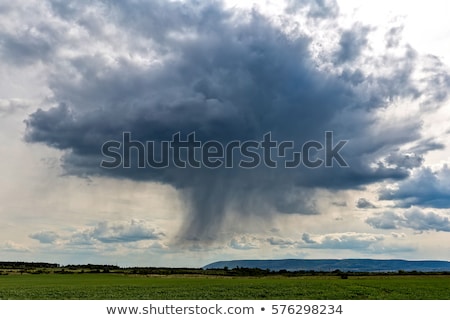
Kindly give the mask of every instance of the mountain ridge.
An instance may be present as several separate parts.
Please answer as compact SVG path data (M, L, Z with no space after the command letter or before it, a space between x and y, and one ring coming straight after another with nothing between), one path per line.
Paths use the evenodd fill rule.
M204 266L203 269L222 269L226 267L230 269L238 267L243 268L251 268L268 269L272 271L286 270L289 271L312 271L332 271L338 269L342 271L369 272L387 272L403 270L404 271L450 271L450 262L442 260L414 260L392 259L275 259L263 260L256 259L252 260L239 260L217 261Z

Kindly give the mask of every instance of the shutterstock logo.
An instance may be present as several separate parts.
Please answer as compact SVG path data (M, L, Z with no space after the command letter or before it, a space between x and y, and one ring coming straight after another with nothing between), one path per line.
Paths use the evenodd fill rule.
M264 134L260 140L230 141L225 144L216 140L200 141L196 140L195 131L182 138L180 131L174 134L171 140L165 141L149 141L143 142L136 140L132 140L131 132L123 132L121 141L112 140L104 143L100 149L105 159L102 160L100 166L107 169L134 167L160 169L171 167L184 168L205 168L214 169L223 167L228 168L236 167L250 169L263 165L269 168L276 168L281 166L285 168L297 168L302 165L307 168L332 167L336 164L340 167L349 167L340 152L349 140L340 140L334 144L332 131L325 131L324 136L324 142L312 140L306 141L299 147L295 145L294 141L273 141L271 132Z

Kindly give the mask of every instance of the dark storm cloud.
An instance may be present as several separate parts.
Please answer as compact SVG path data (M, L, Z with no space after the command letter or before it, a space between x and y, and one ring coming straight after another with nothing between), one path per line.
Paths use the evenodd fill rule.
M372 208L376 208L376 206L366 199L364 198L359 198L356 204L356 207L362 209Z
M416 208L408 210L401 215L390 212L386 212L378 214L366 219L366 223L377 229L397 229L402 227L412 229L418 231L437 231L450 232L450 222L449 217L437 214L433 212L424 212Z
M418 168L410 178L398 183L395 188L384 188L380 190L379 200L393 200L397 207L407 208L413 206L440 208L450 208L450 169L445 165L441 170L433 171L429 168Z
M29 29L20 34L12 36L10 35L0 34L0 54L4 61L14 64L23 65L35 62L39 60L47 60L51 52L52 47L48 40L38 35L32 34Z
M113 52L93 54L79 46L75 55L60 55L57 65L52 63L48 83L53 94L54 106L46 110L37 110L27 118L26 141L45 144L65 151L63 166L67 173L81 176L104 175L135 180L149 180L170 184L179 190L186 201L186 220L179 239L212 240L217 238L227 212L233 211L245 216L265 217L277 212L293 214L318 214L316 193L319 188L352 189L388 179L396 181L407 178L422 155L416 154L410 162L393 154L403 145L420 139L421 118L402 123L379 119L375 111L387 109L390 101L406 98L414 101L420 91L410 79L419 58L413 49L407 49L402 57L365 57L363 65L357 63L367 44L370 28L357 24L353 29L342 32L338 49L327 58L336 69L331 72L317 68L310 46L313 39L300 30L288 35L255 10L233 12L225 10L219 2L197 3L193 2L139 1L133 2L109 1L88 10L80 5L53 2L53 14L72 26L88 30L93 46L112 47ZM261 140L265 133L271 132L274 140L293 140L297 148L310 139L324 142L324 131L333 131L335 144L341 139L349 141L340 152L350 167L340 169L335 162L333 167L285 169L282 165L274 170L261 166L256 169L180 169L170 166L165 169L137 169L135 156L132 169L100 169L102 143L111 140L121 140L124 131L131 132L133 140L158 142L169 139L179 131L183 138L193 131L199 141L216 140L224 144L234 140ZM305 19L316 19L318 14L314 8L335 6L335 2L307 1ZM390 73L381 75L363 70L370 62L390 67ZM88 24L88 12L100 12L102 18ZM327 19L334 19L335 10L330 9ZM66 46L71 41L62 41L53 46ZM115 30L117 40L105 31Z

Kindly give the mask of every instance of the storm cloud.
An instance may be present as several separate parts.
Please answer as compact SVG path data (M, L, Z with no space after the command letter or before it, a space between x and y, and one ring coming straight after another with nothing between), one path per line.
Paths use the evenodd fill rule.
M430 86L418 85L413 79L416 65L420 65L421 56L408 46L400 47L400 41L389 41L390 49L397 44L400 55L375 55L367 49L371 28L357 24L350 30L339 28L335 41L337 46L328 48L317 58L312 45L317 40L312 33L293 22L300 17L311 24L319 18L337 22L338 10L334 2L318 1L290 2L297 10L286 10L282 26L255 9L230 11L220 2L195 2L137 1L130 3L115 1L89 4L49 1L44 14L52 17L53 23L37 20L36 27L41 33L25 32L26 40L17 45L20 35L3 33L0 54L5 57L17 52L11 64L49 63L48 86L52 93L47 108L34 111L26 120L26 142L44 144L64 151L62 162L65 173L80 176L106 176L122 179L159 182L175 186L185 201L185 222L179 240L215 241L230 212L241 217L266 218L276 213L312 215L321 213L316 204L320 189L340 190L357 189L378 181L400 181L409 177L412 169L422 165L422 157L428 150L404 156L398 153L401 146L421 140L421 120L412 118L403 123L382 115L390 110L392 100L419 103L425 95L428 102L438 106L447 98L434 91L427 95ZM348 140L341 153L349 166L343 169L336 164L311 170L301 166L296 169L259 167L249 170L235 167L231 169L179 168L172 165L164 169L138 168L136 154L132 153L132 168L103 169L101 147L107 140L121 141L123 132L130 132L135 141L154 141L158 146L178 132L184 137L193 132L202 143L213 140L225 145L232 141L260 140L268 131L276 141L293 141L297 149L308 140L323 141L326 130L334 132L334 141ZM447 84L444 71L435 62L429 72L429 79L439 82L441 90ZM111 237L97 237L103 242L128 236L120 232ZM381 197L385 199L401 198L400 194L384 192ZM366 66L385 66L380 72ZM319 15L319 7L327 8L327 14ZM85 43L74 48L73 43ZM399 39L400 29L395 34Z
M441 169L434 171L429 168L425 167L419 169L414 172L409 179L397 183L394 187L381 189L379 199L382 200L392 200L397 207L408 208L412 206L416 206L436 208L450 208L450 170L446 164Z

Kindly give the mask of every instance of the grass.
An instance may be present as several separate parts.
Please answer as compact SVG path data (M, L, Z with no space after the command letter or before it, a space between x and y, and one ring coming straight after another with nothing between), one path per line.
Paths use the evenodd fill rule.
M322 299L337 300L365 299L392 300L400 299L407 300L445 300L450 299L450 275L424 275L354 276L344 279L334 276L309 276L289 277L273 276L259 277L213 277L200 275L190 276L185 275L165 276L140 276L109 273L110 274L36 274L10 275L0 276L0 299L14 299L18 300L45 299L61 300L65 299L98 300L108 299L113 300L168 300L199 299L203 300L258 299L262 300L277 299L283 300L302 299L318 300Z

